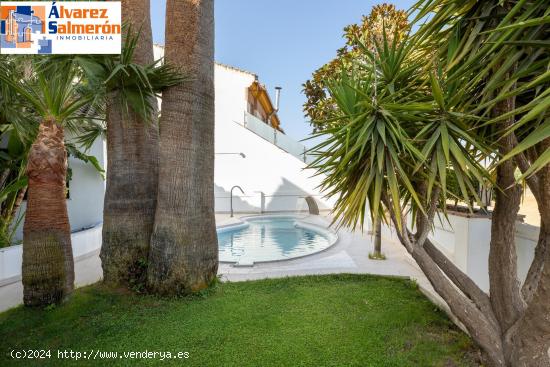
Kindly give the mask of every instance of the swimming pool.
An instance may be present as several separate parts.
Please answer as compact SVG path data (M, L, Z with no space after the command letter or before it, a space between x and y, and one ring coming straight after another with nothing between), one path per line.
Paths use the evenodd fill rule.
M233 262L239 265L253 265L254 263L289 259L308 255L323 251L335 243L337 239L336 234L326 229L300 221L300 217L284 216L256 216L242 219L244 223L228 227L218 229L219 258L220 262Z

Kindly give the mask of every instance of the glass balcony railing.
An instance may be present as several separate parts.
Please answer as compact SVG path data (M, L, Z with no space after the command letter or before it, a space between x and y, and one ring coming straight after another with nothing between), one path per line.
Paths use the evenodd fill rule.
M306 163L310 163L313 159L307 152L307 148L302 144L298 142L281 132L272 127L258 118L247 112L245 112L243 126L257 135L275 145L284 151L292 155Z

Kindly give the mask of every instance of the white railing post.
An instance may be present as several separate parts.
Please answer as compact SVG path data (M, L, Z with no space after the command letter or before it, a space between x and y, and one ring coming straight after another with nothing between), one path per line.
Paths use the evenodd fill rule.
M265 211L265 193L260 191L261 199L261 209L260 213L264 213Z

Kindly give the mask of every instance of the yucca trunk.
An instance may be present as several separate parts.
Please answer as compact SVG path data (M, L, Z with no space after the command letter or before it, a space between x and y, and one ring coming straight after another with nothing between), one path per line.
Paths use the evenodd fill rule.
M135 113L124 111L121 104L121 94L116 91L110 94L107 109L107 178L104 205L103 238L101 253L104 281L111 284L124 284L141 282L145 275L145 268L148 256L150 239L153 227L156 202L158 175L158 127L155 109L150 121L142 121ZM134 53L134 63L147 64L154 62L150 15L150 0L124 0L122 6L124 21L129 23L133 32L140 32Z
M550 258L547 253L550 234L547 229L550 218L550 172L549 167L543 168L537 177L529 177L528 184L533 184L533 179L538 181L532 189L535 193L542 222L536 254L522 291L517 274L517 265L516 222L520 204L522 191L520 185L516 182L515 173L521 158L502 162L497 168L497 186L502 189L496 191L496 202L492 217L490 253L489 258L490 298L494 313L500 327L505 362L505 366L522 367L537 367L550 366ZM500 116L515 110L515 98L510 98L496 104L492 112L494 116ZM499 152L504 156L510 152L517 140L514 134L508 134L500 140ZM503 121L499 127L506 132L515 122L514 117ZM538 267L537 262L542 263Z
M527 367L545 367L550 366L550 255L547 250L543 267L537 289L523 316L514 327L510 331L508 337L512 346L511 362L510 366ZM545 231L542 235L547 244L550 243L550 231Z
M517 265L516 242L515 237L517 216L519 211L522 191L521 186L517 184L514 174L517 167L513 159L502 163L498 166L496 172L497 176L496 181L497 186L494 210L492 214L491 227L491 237L488 264L490 287L490 299L493 311L501 333L500 337L502 341L504 365L509 366L512 358L513 348L506 339L505 334L519 318L525 306L520 291L520 285L517 274ZM492 113L496 118L515 109L515 102L512 97L497 104L493 109ZM499 145L499 153L504 156L512 149L513 143L512 135L502 138ZM498 127L506 132L514 122L513 117L503 121Z
M67 156L64 143L64 135L63 128L54 121L53 117L45 120L40 124L38 135L29 152L27 171L28 177L28 188L27 207L24 225L22 278L24 289L24 303L28 306L40 306L59 303L72 293L74 286L74 268L71 241L71 235L66 203L66 188Z
M376 258L378 259L382 258L381 237L381 218L377 217L374 222L374 250L373 254L375 259Z
M151 290L160 294L190 293L207 287L217 274L218 251L214 209L214 8L214 0L167 0L166 47L166 60L181 69L193 81L168 89L163 95L160 137L160 165L158 198L154 232L152 237L148 275L148 284Z
M511 366L528 367L533 366L537 367L550 366L550 165L546 165L536 176L532 176L528 182L536 197L541 219L540 231L534 259L522 289L523 297L527 303L525 312L515 325L509 330L507 338L512 346ZM540 153L550 148L550 139L546 139L539 148Z

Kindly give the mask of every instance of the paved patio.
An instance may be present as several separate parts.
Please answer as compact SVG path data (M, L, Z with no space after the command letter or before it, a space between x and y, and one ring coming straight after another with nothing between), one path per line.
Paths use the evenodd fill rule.
M372 250L372 243L370 235L342 229L338 232L338 240L336 244L322 252L293 260L276 261L265 263L257 263L252 267L235 267L231 264L221 263L219 269L222 278L231 281L237 281L288 276L315 274L344 273L364 273L419 278L424 277L419 270L408 261L406 252L402 246L389 241L384 241L383 251L388 259L383 261L372 260L367 256ZM321 216L309 216L302 221L325 227L329 226L330 218ZM226 221L219 217L218 224L225 225Z
M320 274L351 273L406 277L416 280L421 291L436 304L447 310L447 306L443 301L434 291L426 278L402 246L387 239L383 240L382 250L386 256L386 260L372 260L367 256L372 250L372 242L369 234L342 229L337 232L339 238L336 244L322 252L298 259L256 264L251 267L235 267L231 264L221 263L219 267L219 273L223 281L240 281L291 276ZM75 284L79 287L95 283L101 279L102 273L98 250L75 260ZM13 283L0 287L0 311L14 307L22 303L23 290L21 280ZM329 217L321 216L308 216L304 221L326 227L330 221ZM216 214L217 226L222 226L238 222L238 218L232 218L224 214Z

